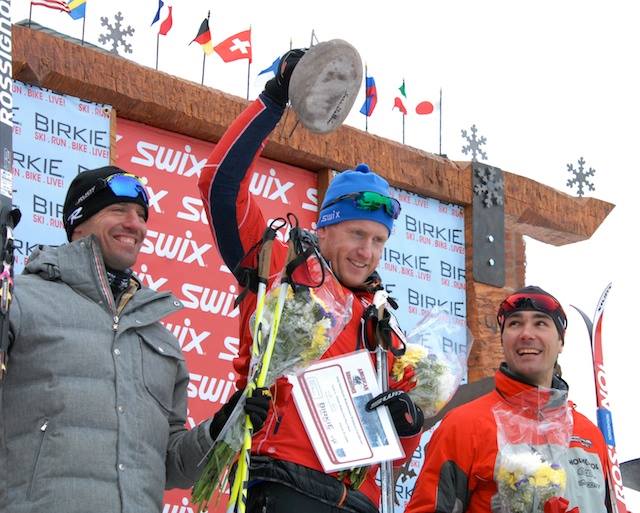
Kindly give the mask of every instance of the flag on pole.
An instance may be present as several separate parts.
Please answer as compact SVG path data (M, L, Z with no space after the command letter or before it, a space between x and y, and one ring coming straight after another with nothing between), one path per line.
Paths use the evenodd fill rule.
M220 56L224 62L229 62L241 59L248 59L251 64L252 60L251 37L251 30L249 29L231 36L214 47L214 49Z
M164 4L163 0L158 0L158 8L151 24L152 27L160 18L160 13L162 8Z
M85 18L86 8L86 0L71 0L67 3L68 13L71 18L75 20Z
M365 94L366 96L365 101L360 110L360 113L370 118L374 110L377 103L377 91L374 78L370 76L366 77L365 86L366 87Z
M168 6L168 12L167 16L164 21L160 24L159 33L161 35L167 35L167 34L172 27L173 20L172 19L172 6Z
M280 63L280 57L277 57L270 66L264 69L258 73L258 77L259 76L266 73L271 73L276 74Z
M70 12L66 2L63 0L31 0L31 6L41 6L56 10L63 12Z
M209 14L201 24L197 34L195 38L189 44L195 41L200 44L203 50L206 55L210 55L213 51L213 46L211 40L211 34L209 26Z
M401 98L399 97L395 97L394 104L393 108L397 108L401 111L403 115L407 115L407 111Z
M165 18L160 25L158 34L162 35L167 35L172 26L173 21L172 18L172 6L168 5L167 8L167 14ZM164 4L163 0L158 0L159 2L158 9L154 18L151 24L152 26L160 20L161 14L162 9L165 4Z
M399 90L401 94L404 98L407 98L405 86L405 83L404 78L402 84L399 88Z
M427 101L423 101L423 102L418 103L415 108L416 113L422 115L426 115L430 114L434 112L434 106L431 102Z

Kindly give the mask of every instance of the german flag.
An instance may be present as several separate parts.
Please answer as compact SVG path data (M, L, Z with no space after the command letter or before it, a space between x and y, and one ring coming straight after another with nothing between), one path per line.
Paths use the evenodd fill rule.
M209 26L209 21L210 13L209 11L207 18L205 18L201 24L196 37L192 40L190 44L195 41L200 44L202 48L206 55L213 53L213 46L211 40L211 34Z

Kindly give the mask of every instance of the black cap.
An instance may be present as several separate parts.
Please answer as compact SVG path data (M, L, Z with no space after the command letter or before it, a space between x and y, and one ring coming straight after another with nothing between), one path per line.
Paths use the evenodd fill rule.
M106 178L118 174L128 174L125 170L115 166L106 166L99 168L85 171L78 174L71 183L68 189L63 208L63 222L68 241L71 241L73 230L79 225L84 222L104 208L115 203L130 202L140 204L144 209L146 221L148 217L148 207L146 194L140 194L135 197L129 196L118 196L107 185Z
M504 329L504 321L511 315L520 311L539 311L549 316L553 321L562 340L564 340L564 336L567 326L567 317L562 307L557 299L552 295L541 288L536 286L526 286L507 296L500 306L497 317L502 332Z

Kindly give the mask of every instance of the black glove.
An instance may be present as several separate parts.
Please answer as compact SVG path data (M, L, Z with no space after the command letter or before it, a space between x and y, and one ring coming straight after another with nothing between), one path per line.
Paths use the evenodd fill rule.
M263 426L267 418L271 400L271 395L268 388L263 387L255 389L251 397L247 397L244 407L245 412L250 418L253 428L254 433L258 432Z
M370 411L382 406L387 406L389 410L394 425L399 436L412 436L417 434L421 431L424 421L424 416L422 411L411 399L408 394L400 390L389 390L368 401L365 408Z
M254 434L262 428L267 417L271 398L268 388L257 388L253 393L253 397L247 397L244 406L244 410L252 422ZM243 393L244 388L236 391L214 416L209 428L211 437L215 440L224 426Z
M307 49L292 49L282 56L275 76L266 83L264 91L267 96L284 108L289 100L289 84L292 72L299 61L305 53Z

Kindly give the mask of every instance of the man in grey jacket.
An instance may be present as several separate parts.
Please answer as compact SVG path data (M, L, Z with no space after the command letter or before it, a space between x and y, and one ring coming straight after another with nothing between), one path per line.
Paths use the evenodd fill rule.
M160 513L164 489L190 487L203 469L200 463L240 396L238 391L215 416L191 430L185 429L188 373L177 339L158 322L182 306L169 292L157 292L142 286L131 271L144 240L148 215L148 196L138 178L116 167L110 166L80 173L70 185L64 205L64 224L70 243L57 247L41 247L33 252L22 276L17 277L11 311L7 374L0 384L0 511L15 513ZM248 399L245 409L259 429L266 417L269 398L260 396Z

